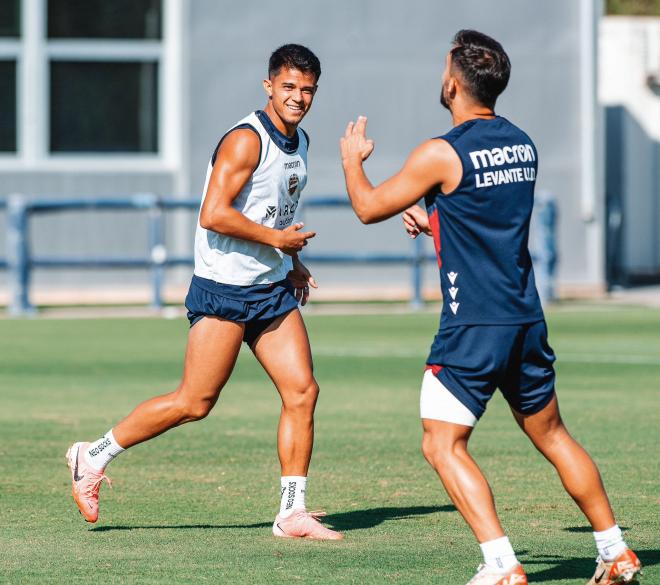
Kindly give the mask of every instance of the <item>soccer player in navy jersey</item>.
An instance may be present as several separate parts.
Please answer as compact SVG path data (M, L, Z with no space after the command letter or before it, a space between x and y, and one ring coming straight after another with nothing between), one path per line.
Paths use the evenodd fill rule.
M349 123L340 145L347 190L357 216L364 224L379 222L402 212L406 230L413 238L423 233L433 236L440 273L443 302L441 328L432 345L422 385L420 406L423 429L423 454L439 476L452 501L471 528L481 546L484 561L468 585L510 585L527 583L527 578L500 523L488 483L468 450L468 441L476 423L497 387L503 393L519 426L556 469L565 488L588 519L594 531L598 551L597 568L590 584L630 583L642 569L638 559L626 545L615 520L597 468L585 450L569 434L560 417L555 389L554 354L547 341L547 329L536 288L527 244L539 155L529 136L506 119L495 114L495 102L509 81L510 61L500 43L477 31L463 30L456 34L443 72L441 102L452 113L453 129L443 136L428 140L416 148L396 175L373 187L362 168L375 146L366 136L366 117ZM414 205L423 197L426 209Z

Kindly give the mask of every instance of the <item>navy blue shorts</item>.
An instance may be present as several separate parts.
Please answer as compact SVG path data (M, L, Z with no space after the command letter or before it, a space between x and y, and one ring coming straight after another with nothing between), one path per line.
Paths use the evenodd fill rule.
M551 401L555 391L554 353L547 341L547 327L544 320L520 325L467 325L441 329L435 338L428 361L437 378L478 418L482 416L492 395L498 387L514 411L524 414L533 414L543 409Z
M244 341L251 346L262 332L276 319L296 308L298 303L294 295L294 288L287 279L271 284L240 286L219 283L194 275L184 304L188 310L187 316L191 327L205 316L215 316L232 321L245 324Z

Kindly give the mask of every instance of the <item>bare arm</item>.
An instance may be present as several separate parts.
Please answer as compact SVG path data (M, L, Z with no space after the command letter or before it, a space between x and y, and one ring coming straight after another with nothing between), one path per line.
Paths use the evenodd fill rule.
M364 172L363 163L373 150L373 141L366 138L366 118L360 117L356 123L349 123L344 136L341 140L342 161L348 194L358 218L365 224L380 222L405 210L414 204L427 193L443 184L451 174L456 155L449 145L443 140L430 140L421 144L411 154L399 172L379 185L373 186Z
M261 225L249 219L239 211L232 207L232 203L249 180L259 162L259 138L250 129L238 129L230 133L221 144L211 175L205 199L200 214L200 224L203 228L236 238L260 243L277 248L290 255L300 251L309 238L314 237L315 232L299 232L304 224L296 224L284 230L278 230Z

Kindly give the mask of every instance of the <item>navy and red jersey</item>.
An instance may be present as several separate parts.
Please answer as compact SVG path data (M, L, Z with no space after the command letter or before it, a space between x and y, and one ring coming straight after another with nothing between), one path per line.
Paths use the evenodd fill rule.
M492 119L471 119L438 138L449 142L459 157L464 171L458 188L447 194L437 191L428 194L425 199L438 260L443 297L442 328L464 325L495 325L531 323L544 318L536 287L528 243L529 230L538 160L537 150L528 135L504 118L499 116Z

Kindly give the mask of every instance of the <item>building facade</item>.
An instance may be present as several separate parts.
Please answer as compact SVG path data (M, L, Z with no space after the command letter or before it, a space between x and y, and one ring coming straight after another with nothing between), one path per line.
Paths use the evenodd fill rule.
M496 110L530 133L540 152L538 187L556 198L558 209L558 283L560 293L595 294L605 289L604 191L601 159L602 117L596 103L596 32L602 8L598 0L560 0L550 3L532 3L525 0L442 2L431 0L340 0L332 3L294 0L284 4L270 0L242 3L215 0L0 0L0 197L15 193L42 198L122 196L145 192L170 197L200 199L207 159L221 134L237 120L266 103L261 84L270 52L284 42L307 44L320 57L323 71L314 105L303 125L311 137L307 198L345 193L337 143L349 119L365 113L377 148L366 168L375 182L395 172L415 145L450 128L450 116L439 106L440 78L453 33L462 28L476 28L501 40L514 66L510 83ZM31 225L31 246L35 253L135 255L146 251L147 239L144 214L120 212L78 213L35 218ZM310 210L305 222L320 235L309 245L318 251L407 251L410 245L397 218L378 226L361 227L348 210ZM314 267L327 294L381 296L404 294L409 288L409 268L400 266L320 266ZM137 290L149 281L144 271L35 271L33 282L37 297L59 291ZM181 211L168 221L168 247L183 255L191 250L195 215ZM167 281L183 286L191 270L176 269ZM433 266L428 267L426 281L432 294L438 291Z
M607 257L608 282L612 285L629 285L660 282L660 168L660 18L614 16L603 19L600 28L599 97L606 115L606 159Z

